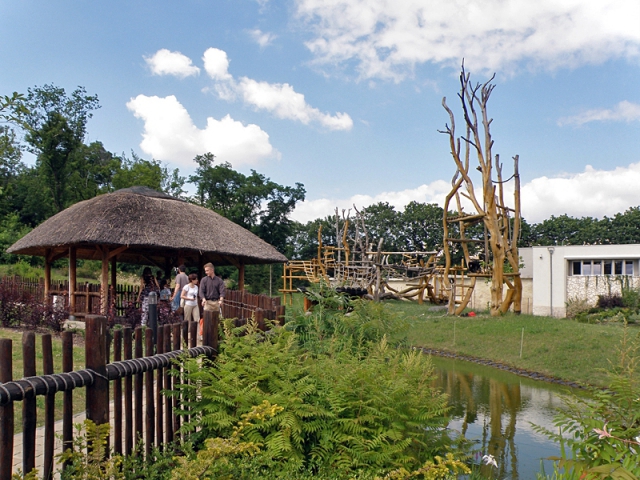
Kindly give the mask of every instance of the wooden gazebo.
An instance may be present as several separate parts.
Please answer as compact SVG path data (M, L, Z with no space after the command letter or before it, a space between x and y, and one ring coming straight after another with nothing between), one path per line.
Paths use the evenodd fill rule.
M75 204L44 222L9 248L7 252L15 254L43 256L45 260L45 299L49 295L52 262L63 257L69 257L69 306L71 314L75 313L76 279L76 259L101 260L101 312L105 314L108 307L109 282L116 287L116 262L152 265L164 270L168 277L172 267L182 264L197 266L201 273L204 263L211 262L216 266L230 265L239 269L239 289L244 289L244 267L248 264L286 263L287 258L272 246L242 227L210 210L145 187L133 187L106 194Z

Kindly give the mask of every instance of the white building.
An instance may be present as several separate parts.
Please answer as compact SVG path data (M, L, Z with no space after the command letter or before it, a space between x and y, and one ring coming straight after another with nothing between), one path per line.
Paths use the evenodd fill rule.
M629 244L624 245L542 246L525 248L518 250L524 266L521 270L522 280L531 279L532 285L531 297L532 311L533 315L549 315L563 318L566 314L566 302L575 299L585 299L595 307L599 295L619 294L624 287L636 288L640 287L640 244Z

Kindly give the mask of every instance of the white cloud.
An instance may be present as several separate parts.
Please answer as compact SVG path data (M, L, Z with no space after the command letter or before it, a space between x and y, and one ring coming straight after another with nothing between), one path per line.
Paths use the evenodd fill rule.
M208 48L203 55L204 68L208 75L213 79L219 81L227 81L232 80L232 76L228 73L229 61L225 51L215 48Z
M296 92L292 86L287 83L276 83L260 82L247 77L241 77L237 82L228 71L229 61L226 52L216 48L208 48L204 54L203 59L206 73L216 82L214 87L220 98L231 101L239 97L247 104L257 109L269 111L278 118L294 120L306 124L316 122L332 130L350 130L353 126L353 121L348 114L339 112L334 115L327 114L307 104L304 95Z
M588 216L598 218L624 212L631 207L640 205L640 196L637 189L640 184L640 163L634 163L624 167L617 167L611 170L597 170L588 165L583 172L554 177L540 177L523 184L521 188L522 216L530 223L539 223L551 217L566 214L572 217L579 218ZM367 195L355 195L346 199L325 198L306 201L298 205L292 215L293 219L304 222L334 214L335 207L349 209L355 204L358 208L381 202L388 202L400 211L411 201L426 203L436 203L442 207L446 196L450 190L450 183L440 180L419 187L398 192L384 192L375 196ZM505 189L505 199L508 205L513 205L513 183L508 183ZM471 211L472 207L465 201L466 210Z
M280 154L269 142L269 135L258 126L253 124L245 125L227 115L220 120L209 117L205 129L199 129L194 125L188 112L174 96L163 97L139 95L127 102L127 107L137 117L144 121L143 139L140 146L143 151L157 159L191 167L193 159L196 155L211 152L222 162L230 162L235 167L248 164L255 164L267 158L278 158Z
M314 121L332 130L350 130L354 124L351 118L347 113L337 113L333 116L323 113L307 104L304 95L294 91L293 87L287 83L281 84L272 84L265 82L260 82L243 76L236 85L236 90L246 103L260 109L269 111L279 118L298 121L306 125Z
M597 170L588 165L583 172L571 174L560 177L539 177L521 186L522 211L524 218L531 223L538 223L548 218L552 215L558 216L564 214L577 218L585 216L600 218L606 215L611 216L619 212L623 212L631 206L640 206L640 197L637 192L640 184L640 163L633 163L626 167L617 167L612 170Z
M397 0L393 2L386 0L297 0L297 14L314 33L314 38L306 44L319 63L335 64L356 62L360 78L383 78L398 81L411 74L415 65L428 62L458 67L463 57L470 70L513 72L523 63L529 67L550 69L600 63L611 58L619 57L637 59L640 55L640 3L636 0L605 0L595 1L573 0L448 0Z
M154 75L171 75L183 78L194 75L198 75L201 71L198 67L192 64L192 60L188 57L179 52L172 52L167 49L160 49L155 54L150 57L144 57L147 64Z
M625 122L640 121L640 104L633 103L625 100L620 102L611 109L594 109L586 111L574 116L562 118L558 121L558 125L575 125L579 126L594 121L623 121Z
M272 43L277 37L276 35L269 32L263 32L259 29L253 29L248 32L252 39L262 48L264 48Z

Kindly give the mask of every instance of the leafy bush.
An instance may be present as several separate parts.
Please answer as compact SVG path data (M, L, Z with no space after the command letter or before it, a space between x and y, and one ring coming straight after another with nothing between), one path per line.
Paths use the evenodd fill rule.
M625 326L625 332L618 353L618 364L610 368L610 387L606 390L592 389L589 398L573 396L564 398L564 407L557 416L554 423L559 429L558 434L536 425L535 430L541 432L561 445L562 457L557 464L559 468L564 469L569 478L622 478L631 479L640 477L640 465L637 460L640 449L640 376L638 370L640 359L640 344L639 337L629 341L629 331Z
M586 299L580 298L573 299L569 299L566 303L566 318L576 318L577 316L590 310L591 306L589 304Z
M57 332L61 331L64 322L68 317L68 310L65 304L50 302L46 302L36 299L33 294L22 288L18 288L10 283L0 281L0 325L3 327L21 327L33 329L41 327L50 329Z
M300 347L299 338L290 331L278 329L261 336L253 323L249 323L244 336L231 335L229 324L225 328L227 337L221 345L221 352L215 364L202 369L202 360L183 360L191 383L180 387L197 414L185 425L195 445L201 445L209 438L230 438L237 422L255 406L267 401L284 409L260 424L247 426L244 436L248 441L265 445L260 462L273 466L278 471L334 472L333 478L346 478L350 475L378 474L401 468L412 470L421 466L436 455L445 453L452 442L445 435L447 397L431 387L432 371L430 360L419 352L391 348L384 337L378 342L360 342L358 348L345 348L338 335L324 338L328 346L313 352Z
M587 312L581 313L576 316L576 320L581 323L595 324L612 323L623 323L628 322L628 318L632 317L633 315L629 309L617 307L615 308L603 310L596 308L591 309Z
M6 276L16 276L24 278L39 278L43 277L43 271L41 267L35 267L31 265L23 259L19 259L15 264L9 265L6 271Z
M408 331L408 323L404 317L392 311L389 305L379 302L371 302L358 299L350 299L343 294L338 294L334 296L318 296L318 303L311 312L294 311L287 321L285 328L296 333L300 346L313 352L323 351L329 345L335 349L338 343L344 348L357 349L360 344L371 342L379 342L384 336L389 341L401 343ZM331 338L330 344L324 341Z
M624 307L623 299L620 294L609 294L605 295L598 295L597 307L603 309L617 308Z
M70 466L57 472L61 480L127 480L148 479L161 480L170 478L171 471L176 465L174 458L174 445L165 445L164 451L153 447L148 457L140 454L144 449L142 442L138 444L131 455L127 456L116 454L108 448L109 424L95 425L91 420L86 420L81 424L75 424L74 447L56 456L59 463L68 462Z
M624 288L621 295L624 307L626 307L637 311L640 307L640 290L628 288Z

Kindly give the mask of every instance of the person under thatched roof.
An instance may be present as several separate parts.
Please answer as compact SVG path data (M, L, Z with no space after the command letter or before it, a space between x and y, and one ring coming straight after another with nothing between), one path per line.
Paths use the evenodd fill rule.
M244 286L244 266L248 264L284 263L288 259L272 246L249 231L213 211L145 187L131 187L95 197L75 204L45 221L9 248L8 253L45 257L45 294L49 291L51 262L68 255L70 262L70 304L73 312L74 302L76 258L102 260L101 293L101 311L106 312L109 265L111 261L111 284L115 285L115 261L137 264L156 265L169 273L170 267L185 264L201 267L206 261L219 265L233 265L239 269L239 289Z

